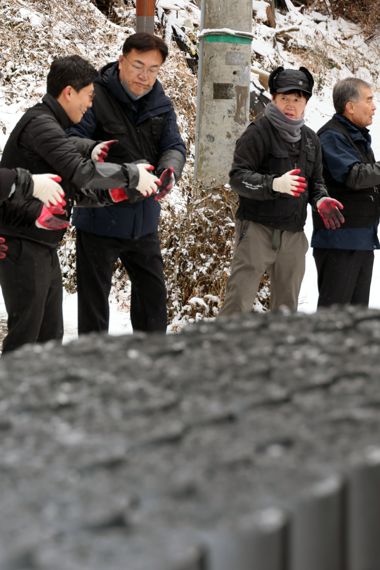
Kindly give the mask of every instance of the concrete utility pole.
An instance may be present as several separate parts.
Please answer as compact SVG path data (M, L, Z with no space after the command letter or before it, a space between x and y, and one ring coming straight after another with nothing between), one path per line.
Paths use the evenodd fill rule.
M155 4L155 0L136 0L136 32L146 32L154 35L154 22Z
M248 123L249 111L252 25L252 0L202 0L202 15L199 52L198 90L195 162L195 178L210 188L227 182L236 140L240 135Z

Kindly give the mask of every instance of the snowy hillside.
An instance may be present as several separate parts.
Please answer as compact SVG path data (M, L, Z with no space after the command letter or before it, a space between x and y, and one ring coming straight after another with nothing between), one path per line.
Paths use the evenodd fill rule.
M163 245L167 270L171 317L178 326L187 320L212 316L216 314L228 270L232 246L233 201L225 205L227 192L222 189L212 197L202 195L199 203L194 196L193 170L196 104L196 65L197 35L200 25L200 9L191 0L158 0L156 4L156 33L162 35L170 45L170 56L159 77L176 106L181 131L188 146L188 161L183 179L167 200L162 223ZM1 11L0 30L2 45L0 77L0 151L19 116L27 107L39 100L45 89L45 77L51 61L55 56L77 53L88 59L98 67L106 62L117 59L125 36L134 31L135 9L133 1L120 2L109 20L88 0L69 0L63 3L57 0L0 0ZM315 75L316 91L308 106L306 121L315 130L332 114L331 90L336 80L349 75L356 75L380 87L379 67L380 37L365 38L359 27L350 22L295 6L290 0L286 0L288 12L276 12L276 27L271 27L266 19L268 3L263 0L253 0L252 78L260 71L268 72L277 65L296 67L303 64ZM301 310L310 311L315 309L316 282L311 260L301 295ZM67 289L73 291L73 243L69 238L64 245L62 258ZM119 310L128 309L128 286L126 277L118 272L113 293L119 304ZM372 128L375 153L380 158L380 129L378 121ZM128 327L128 319L123 318L122 330ZM216 210L221 213L214 221L211 217ZM218 208L210 207L210 200L216 201ZM376 299L371 299L372 306L378 306ZM215 225L221 230L215 234Z

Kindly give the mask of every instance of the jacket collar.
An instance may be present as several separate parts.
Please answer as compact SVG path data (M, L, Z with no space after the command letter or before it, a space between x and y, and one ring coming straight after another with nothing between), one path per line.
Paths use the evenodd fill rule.
M74 124L68 116L63 108L59 102L51 95L47 93L42 99L43 104L47 106L52 113L53 113L57 120L64 130L70 127Z
M368 129L364 127L359 127L353 123L343 115L337 113L333 116L346 127L349 132L352 139L357 141L360 140L364 140L367 144L371 145L371 137L370 133Z

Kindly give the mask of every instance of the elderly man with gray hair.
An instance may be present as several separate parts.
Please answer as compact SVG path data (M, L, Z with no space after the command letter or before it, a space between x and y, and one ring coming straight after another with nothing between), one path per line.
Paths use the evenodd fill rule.
M336 113L318 132L322 149L325 182L329 193L344 205L345 226L332 231L322 226L319 214L313 213L314 229L311 243L318 274L318 284L319 292L318 307L326 307L335 304L347 304L368 306L374 258L374 250L380 247L377 232L379 211L380 162L376 162L371 146L371 137L367 128L372 122L375 111L374 94L371 85L361 79L350 77L337 82L333 91L333 100Z

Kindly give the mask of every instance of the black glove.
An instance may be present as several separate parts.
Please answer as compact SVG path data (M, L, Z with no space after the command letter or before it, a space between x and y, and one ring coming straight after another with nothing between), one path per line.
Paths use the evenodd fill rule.
M175 183L174 169L171 167L169 167L163 171L160 177L159 186L157 192L154 196L154 200L160 200L164 198L167 194L173 187Z

